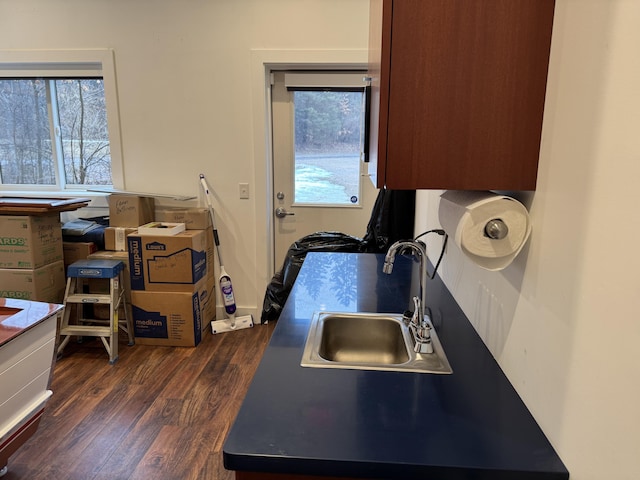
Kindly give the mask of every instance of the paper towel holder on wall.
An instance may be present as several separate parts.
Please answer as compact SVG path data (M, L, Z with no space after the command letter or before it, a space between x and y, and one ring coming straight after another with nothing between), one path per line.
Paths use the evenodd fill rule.
M438 218L443 229L451 235L455 244L472 262L489 271L497 271L506 268L520 252L531 233L531 225L527 209L519 202L511 197L491 192L473 191L454 191L448 190L440 195L441 199L438 208Z
M508 234L509 230L507 225L502 219L496 218L497 219L492 219L487 222L484 229L484 232L486 236L492 239L499 240L505 238Z

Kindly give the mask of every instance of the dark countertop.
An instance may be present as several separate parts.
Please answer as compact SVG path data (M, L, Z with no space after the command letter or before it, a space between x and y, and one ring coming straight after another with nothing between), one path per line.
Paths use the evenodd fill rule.
M408 308L411 294L417 293L417 263L399 256L392 275L381 274L384 255L339 253L308 253L304 263L223 449L225 467L231 470L314 475L389 478L485 479L489 480L568 479L569 474L543 433L453 298L438 277L427 284L428 305L432 310L432 319L453 371L451 375L310 368L301 367L300 362L312 313L318 310L357 312L401 312Z

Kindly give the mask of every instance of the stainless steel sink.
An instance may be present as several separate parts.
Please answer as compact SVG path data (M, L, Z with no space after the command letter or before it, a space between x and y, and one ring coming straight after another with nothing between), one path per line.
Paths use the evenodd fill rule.
M406 363L410 358L402 331L397 321L392 318L376 317L350 316L340 315L330 315L322 319L322 330L318 352L320 357L328 361L344 363L351 363L355 362L372 364L393 365Z
M434 329L431 330L434 353L424 354L414 352L412 337L408 327L404 323L401 314L327 312L317 312L313 315L301 363L304 367L395 371L448 374L453 373Z

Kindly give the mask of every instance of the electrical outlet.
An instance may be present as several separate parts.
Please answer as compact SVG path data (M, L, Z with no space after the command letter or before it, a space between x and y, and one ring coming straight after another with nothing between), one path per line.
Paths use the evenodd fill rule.
M239 183L239 198L242 199L248 199L250 198L249 189L249 184L247 183Z

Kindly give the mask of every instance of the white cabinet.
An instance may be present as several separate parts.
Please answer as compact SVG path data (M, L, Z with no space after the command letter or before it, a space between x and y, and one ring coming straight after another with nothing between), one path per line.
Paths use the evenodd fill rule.
M45 405L52 393L49 389L53 366L56 338L57 318L63 307L59 305L45 303L6 299L0 299L0 386L0 463L0 469L6 467L9 458L36 430Z

